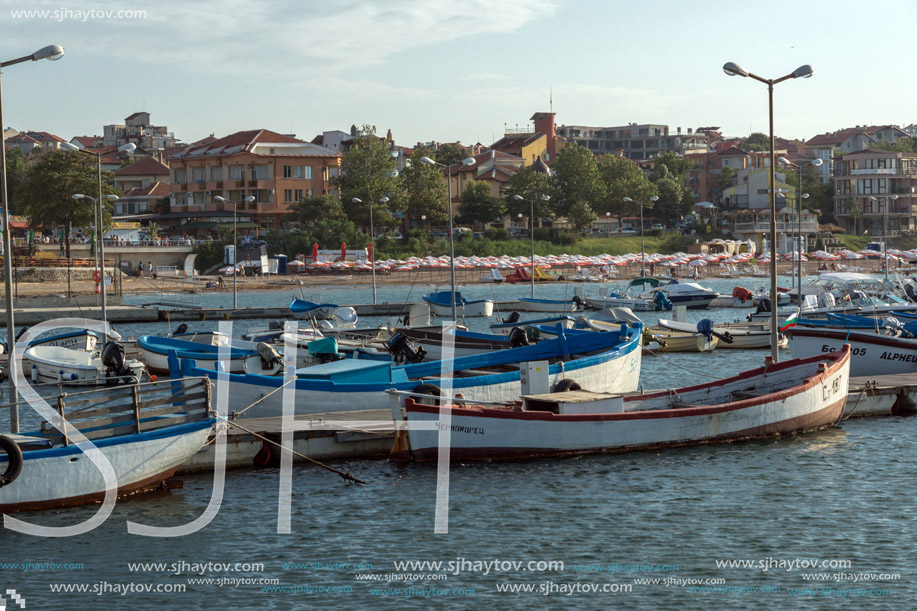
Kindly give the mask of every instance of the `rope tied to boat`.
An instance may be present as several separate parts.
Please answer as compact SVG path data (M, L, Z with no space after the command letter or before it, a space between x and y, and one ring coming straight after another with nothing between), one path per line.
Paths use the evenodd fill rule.
M227 424L242 430L263 441L278 447L304 460L338 475L348 482L353 483L366 484L368 483L357 478L352 474L347 472L336 469L317 460L309 457L268 438L253 431L247 428L218 415L217 417L226 421Z
M867 391L873 388L874 381L869 380L864 386L859 395L856 403L850 413L841 418L843 422L853 416L862 400L866 395Z
M279 386L240 411L232 413L233 419L243 414L248 410L264 401L272 395L288 386L291 383L295 382L295 379L291 379L286 381Z

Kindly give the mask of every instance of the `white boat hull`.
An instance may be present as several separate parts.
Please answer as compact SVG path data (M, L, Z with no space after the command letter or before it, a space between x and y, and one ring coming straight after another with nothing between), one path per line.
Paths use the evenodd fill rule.
M584 297L584 300L590 308L598 310L614 307L625 307L635 311L656 311L656 305L653 301L645 299L620 297Z
M0 488L0 513L45 509L76 505L98 501L104 498L105 484L99 469L74 445L66 447L23 452L23 468L18 478L8 485ZM173 428L168 434L141 434L94 441L111 464L117 477L119 496L152 488L173 475L177 468L200 450L206 443L212 428L211 421Z
M795 358L802 358L840 350L845 343L851 345L851 376L863 376L893 374L910 374L917 373L917 340L890 337L868 332L796 327L787 331L790 349Z
M670 391L624 397L619 403L624 409L615 412L558 414L547 411L471 407L463 408L441 408L407 401L401 413L409 424L421 423L430 425L432 430L410 427L405 437L396 440L393 459L436 460L439 449L439 429L434 427L446 409L451 417L449 442L451 458L462 460L513 459L601 452L610 453L739 440L802 432L833 425L840 417L846 404L849 376L849 354L843 354L824 369L817 368L822 357L803 362L787 361L769 369L746 372L728 380ZM729 389L759 387L765 392L770 384L775 392L736 400ZM615 400L607 397L606 405Z
M461 318L474 317L492 317L495 302L488 300L470 302L466 304L456 304L456 315ZM451 319L452 315L452 308L448 305L441 305L429 303L431 311L438 317Z
M51 383L61 383L74 386L91 386L108 384L113 381L106 374L106 368L98 356L88 352L57 346L31 346L24 353L25 366L31 369L31 377L34 382ZM132 375L140 382L145 370L144 364L136 360L129 360L124 364L131 369ZM119 378L115 381L123 381Z
M516 309L521 311L545 313L567 313L577 311L577 306L572 300L557 300L521 299L517 302Z

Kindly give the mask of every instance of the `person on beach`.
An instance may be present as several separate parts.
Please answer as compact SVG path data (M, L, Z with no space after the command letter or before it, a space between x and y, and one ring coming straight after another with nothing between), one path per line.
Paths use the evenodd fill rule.
M142 261L141 261L138 266L138 275L139 277L143 277L144 273L144 265Z

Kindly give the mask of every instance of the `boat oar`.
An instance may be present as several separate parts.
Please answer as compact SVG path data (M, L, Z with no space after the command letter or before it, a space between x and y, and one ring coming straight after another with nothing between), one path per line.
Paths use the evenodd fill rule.
M288 451L294 455L311 463L339 475L346 481L353 483L367 484L368 483L357 478L350 473L341 471L302 454L290 448L287 448L281 444L240 425L239 424L224 417L217 416L225 421L229 424L244 431L265 442L270 443L284 450Z

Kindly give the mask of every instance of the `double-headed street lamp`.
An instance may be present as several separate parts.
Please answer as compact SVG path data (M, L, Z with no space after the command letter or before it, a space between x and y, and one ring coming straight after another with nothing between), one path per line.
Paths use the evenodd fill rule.
M802 200L809 197L807 193L802 193L802 166L807 165L818 167L823 164L823 159L817 158L804 164L790 162L786 157L781 157L777 160L783 165L794 168L796 172L798 180L798 205L797 228L797 236L799 255L797 261L797 273L798 277L797 294L797 304L801 306L802 300L802 291L801 287L802 273Z
M779 355L777 343L778 329L777 311L778 293L776 251L776 188L774 138L773 103L773 85L792 78L810 78L814 73L812 66L808 64L799 67L792 73L776 79L767 79L750 72L733 62L727 62L723 67L724 72L730 76L737 76L748 77L768 85L769 129L770 151L770 186L769 190L770 200L771 275L770 273L772 310L771 315L771 355L774 363L778 363Z
M535 298L535 260L534 237L534 204L537 198L545 202L550 201L550 196L545 194L537 197L533 197L531 200L527 200L521 195L516 194L513 199L520 201L529 201L530 205L530 227L529 231L530 235L531 251L531 297Z
M646 277L645 264L645 255L644 232L644 218L643 216L644 202L635 200L624 196L623 201L627 203L639 203L640 207L641 242L641 256L642 264L641 277ZM650 199L651 202L656 202L660 198L657 196L652 196Z
M449 235L450 257L450 274L452 313L452 320L457 322L457 314L455 290L456 289L455 276L454 253L453 219L452 206L451 175L451 168L458 166L470 166L477 162L474 158L467 158L458 163L449 165L440 163L428 157L421 157L421 162L425 164L438 166L446 169L446 177L448 197L448 219Z
M214 199L224 203L228 203L233 205L233 262L233 310L237 309L237 287L238 255L237 248L238 243L237 234L237 214L238 204L246 202L253 202L256 200L255 196L249 196L239 201L228 200L220 196L215 196Z
M889 199L894 200L898 199L898 194L893 194L886 197L885 200L883 224L883 231L884 271L884 276L887 281L888 278L888 218L888 213ZM878 203L879 200L875 196L870 196L869 199Z
M0 203L3 209L2 216L2 239L4 259L4 273L7 344L10 355L7 370L10 392L10 432L19 433L17 376L18 369L14 351L16 335L13 310L12 283L12 243L9 222L10 218L7 191L5 145L3 138L2 87L0 87ZM45 59L58 60L65 54L64 48L58 45L51 45L41 49L30 55L0 63L0 69L20 63Z
M376 305L376 283L374 259L375 252L374 245L373 206L371 203L369 207L370 221L369 259L369 263L371 267L372 283L372 294L373 304ZM353 197L351 202L358 204L363 204L364 202L360 198ZM380 198L379 202L383 204L388 203L389 199L387 196Z

